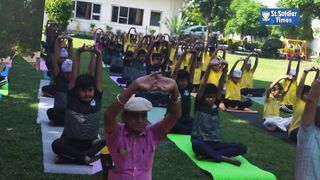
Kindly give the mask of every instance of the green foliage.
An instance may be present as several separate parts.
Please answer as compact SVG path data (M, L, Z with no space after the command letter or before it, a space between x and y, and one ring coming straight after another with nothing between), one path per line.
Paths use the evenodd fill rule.
M316 60L317 63L320 64L320 56L318 56Z
M300 10L300 24L297 26L281 26L280 30L281 30L283 36L287 38L294 39L312 40L313 38L313 31L311 25L311 21L316 18L320 18L320 5L319 0L318 1L310 0L280 0L278 3L279 6L283 8L299 8Z
M153 34L157 31L155 29L151 29L150 27L149 31L152 35Z
M206 24L206 22L201 13L200 9L199 4L191 3L189 3L184 6L183 5L182 12L183 16L187 17L188 19L187 25L202 25Z
M210 28L211 29L218 30L222 32L223 32L227 22L229 18L230 8L229 8L231 1L232 0L205 0L207 1L201 0L193 0L193 3L198 7L199 7L201 13L206 23Z
M277 58L279 55L278 49L282 48L283 46L283 42L278 39L270 39L266 41L263 45L261 49L261 55L262 57L271 58Z
M91 23L90 26L91 30L93 31L96 26L94 23Z
M15 51L22 55L29 55L33 52L40 50L40 46L42 29L44 8L44 0L33 0L29 2L21 0L17 1L5 0L0 0L0 13L1 11L0 22L2 23L0 26L0 57L6 57L13 54L14 50Z
M238 51L239 46L242 46L242 42L240 41L230 39L227 41L228 47L227 49L231 51L231 53L234 53L237 49Z
M187 18L181 15L176 15L178 16L175 16L170 19L166 18L164 24L165 22L165 26L170 30L171 35L176 36L176 35L180 36L181 35L183 31L186 26L187 22Z
M61 27L62 31L65 31L69 23L69 19L71 18L72 12L72 8L73 4L72 0L46 0L45 10L48 15L49 19L56 21Z
M112 29L112 26L106 25L106 30L108 31L112 31L113 27Z
M253 0L233 0L230 6L231 13L231 19L227 22L225 30L225 33L229 34L233 34L235 32L239 33L243 38L244 35L263 36L267 36L268 34L268 30L266 26L261 26L260 23L260 9L266 7L261 3L257 2Z

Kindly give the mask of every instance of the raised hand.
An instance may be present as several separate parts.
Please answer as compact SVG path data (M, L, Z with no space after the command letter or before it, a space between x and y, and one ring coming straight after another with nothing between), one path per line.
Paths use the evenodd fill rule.
M157 90L157 87L155 86L158 79L157 75L155 74L149 74L151 75L144 76L137 79L133 82L133 85L135 85L137 89L137 90L148 91L152 91Z

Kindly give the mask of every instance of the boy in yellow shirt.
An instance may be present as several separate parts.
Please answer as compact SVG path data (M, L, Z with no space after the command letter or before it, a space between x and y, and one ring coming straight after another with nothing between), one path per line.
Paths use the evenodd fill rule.
M241 94L247 97L262 97L265 91L265 88L253 88L253 75L255 72L258 66L258 55L254 53L252 53L246 58L244 63L241 69L243 73L241 79ZM251 68L252 64L250 57L254 56L255 58L254 66Z
M313 71L317 71L315 79L317 76L318 78L319 70L319 69L315 67L310 67L312 68L305 69L303 74L301 78L298 86L296 92L296 97L295 101L293 105L293 118L288 130L288 135L291 140L295 142L297 142L297 134L300 126L301 118L303 112L305 108L305 104L310 91L311 87L307 85L305 85L305 81L308 73Z
M288 117L286 118L280 117L280 110L281 102L291 85L291 83L290 83L283 90L283 86L279 82L283 80L290 80L288 81L291 82L292 78L291 76L287 75L284 76L279 78L277 81L273 82L267 92L264 108L263 115L263 119L265 120L263 124L269 131L275 131L279 129L283 131L287 131L287 129L290 123L291 123L292 117Z
M232 68L228 76L226 87L226 96L225 94L224 104L225 108L229 109L230 110L237 110L252 111L252 110L248 108L253 104L248 100L244 101L241 101L241 96L240 91L241 89L240 84L241 86L241 81L242 71L240 70L235 70L236 67L238 63L244 61L244 59L238 59Z

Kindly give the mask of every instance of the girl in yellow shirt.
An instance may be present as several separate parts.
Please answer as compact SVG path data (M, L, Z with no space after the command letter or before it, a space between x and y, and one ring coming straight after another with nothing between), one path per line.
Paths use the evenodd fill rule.
M305 85L305 81L308 73L314 71L316 72L316 74L315 78L317 78L319 73L319 69L315 67L310 67L312 68L305 69L303 74L301 78L298 86L296 92L296 97L295 101L293 105L293 118L288 130L288 135L291 140L295 142L297 142L297 134L300 126L301 118L302 114L304 110L306 101L307 101L307 97L310 91L311 87L307 85Z
M293 81L288 92L284 97L282 103L281 110L287 113L292 113L293 111L293 105L295 101L296 97L297 82L297 78L299 73L300 65L300 58L298 58L298 62L295 70L291 68L292 62L292 58L290 58L289 61L287 70L286 74L291 76L293 77ZM288 81L284 81L283 87L284 86L285 86L289 83Z
M290 123L291 123L292 117L286 117L288 118L280 117L280 108L281 104L280 103L287 92L291 85L291 83L288 84L285 88L284 90L283 86L278 82L285 80L292 80L292 76L286 75L284 76L279 78L277 81L273 82L267 92L266 97L263 114L264 121L263 125L270 131L275 131L279 129L283 131L287 131L287 129Z
M253 75L255 72L258 66L258 56L256 53L252 53L246 58L241 69L243 73L242 72L241 83L241 94L247 97L262 97L265 91L265 88L253 88ZM250 57L254 56L255 58L254 66L251 68L252 64Z

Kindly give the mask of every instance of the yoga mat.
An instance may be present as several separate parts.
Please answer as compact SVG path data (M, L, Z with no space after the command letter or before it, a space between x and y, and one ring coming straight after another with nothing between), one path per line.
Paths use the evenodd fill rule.
M117 81L118 78L121 78L121 76L113 76L111 75L109 76L111 80L119 86L119 87L124 88L126 87L126 84L121 84L118 82Z
M48 76L48 72L42 72L42 79L46 80L50 80L50 77Z
M11 59L7 62L6 67L8 68L12 68L12 59Z
M212 161L204 160L197 160L193 151L192 152L192 147L190 139L190 135L168 134L167 137L177 145L179 149L186 153L189 158L200 168L210 173L215 180L225 179L232 180L244 179L249 180L263 179L264 180L274 180L276 179L275 175L269 172L263 170L252 164L247 160L241 156L236 157L236 159L240 160L242 163L240 167L226 163L216 163Z
M40 80L40 83L38 93L38 98L43 97L42 88L44 86L46 86L50 84L50 81L48 80Z
M265 101L265 97L250 97L249 99L261 105L264 105Z
M42 58L40 60L40 66L39 64L40 68L40 71L45 72L49 71L48 70L48 68L47 68L45 60Z
M47 111L48 109L53 107L54 103L54 99L53 98L41 97L39 99L38 109L37 120L37 124L44 123L48 123L49 121L47 115Z
M153 107L148 113L148 121L152 124L153 124L163 119L165 114L166 114L166 108L157 107Z
M53 127L48 125L48 123L44 122L42 123L41 124L42 140L43 146L43 158L44 172L46 173L67 174L92 174L93 170L92 166L85 165L67 164L55 164L55 160L57 156L53 153L51 145L54 140L60 137L63 130L63 127Z
M0 94L2 94L4 96L8 96L9 94L9 83L8 82L0 88Z
M4 69L0 74L0 76L4 77L8 76L10 70L11 69L7 67L5 68Z
M261 128L263 129L270 134L285 141L286 142L292 144L294 144L294 142L289 139L288 136L287 132L278 131L274 132L267 131L265 127L263 126L263 122L262 115L259 113L250 113L240 112L242 113L234 112L227 112L235 116L240 118L240 119L245 121L259 128Z
M53 141L61 136L63 129L63 127L53 127L48 125L48 121L49 121L45 112L46 112L49 107L53 107L53 100L52 98L48 98L42 97L44 98L40 98L39 103L37 122L41 122L42 143L43 145L43 158L44 172L46 173L69 174L93 174L93 170L94 168L96 172L97 171L99 170L99 164L96 162L92 164L93 166L84 165L68 164L55 164L55 161L56 155L53 153L51 145Z

